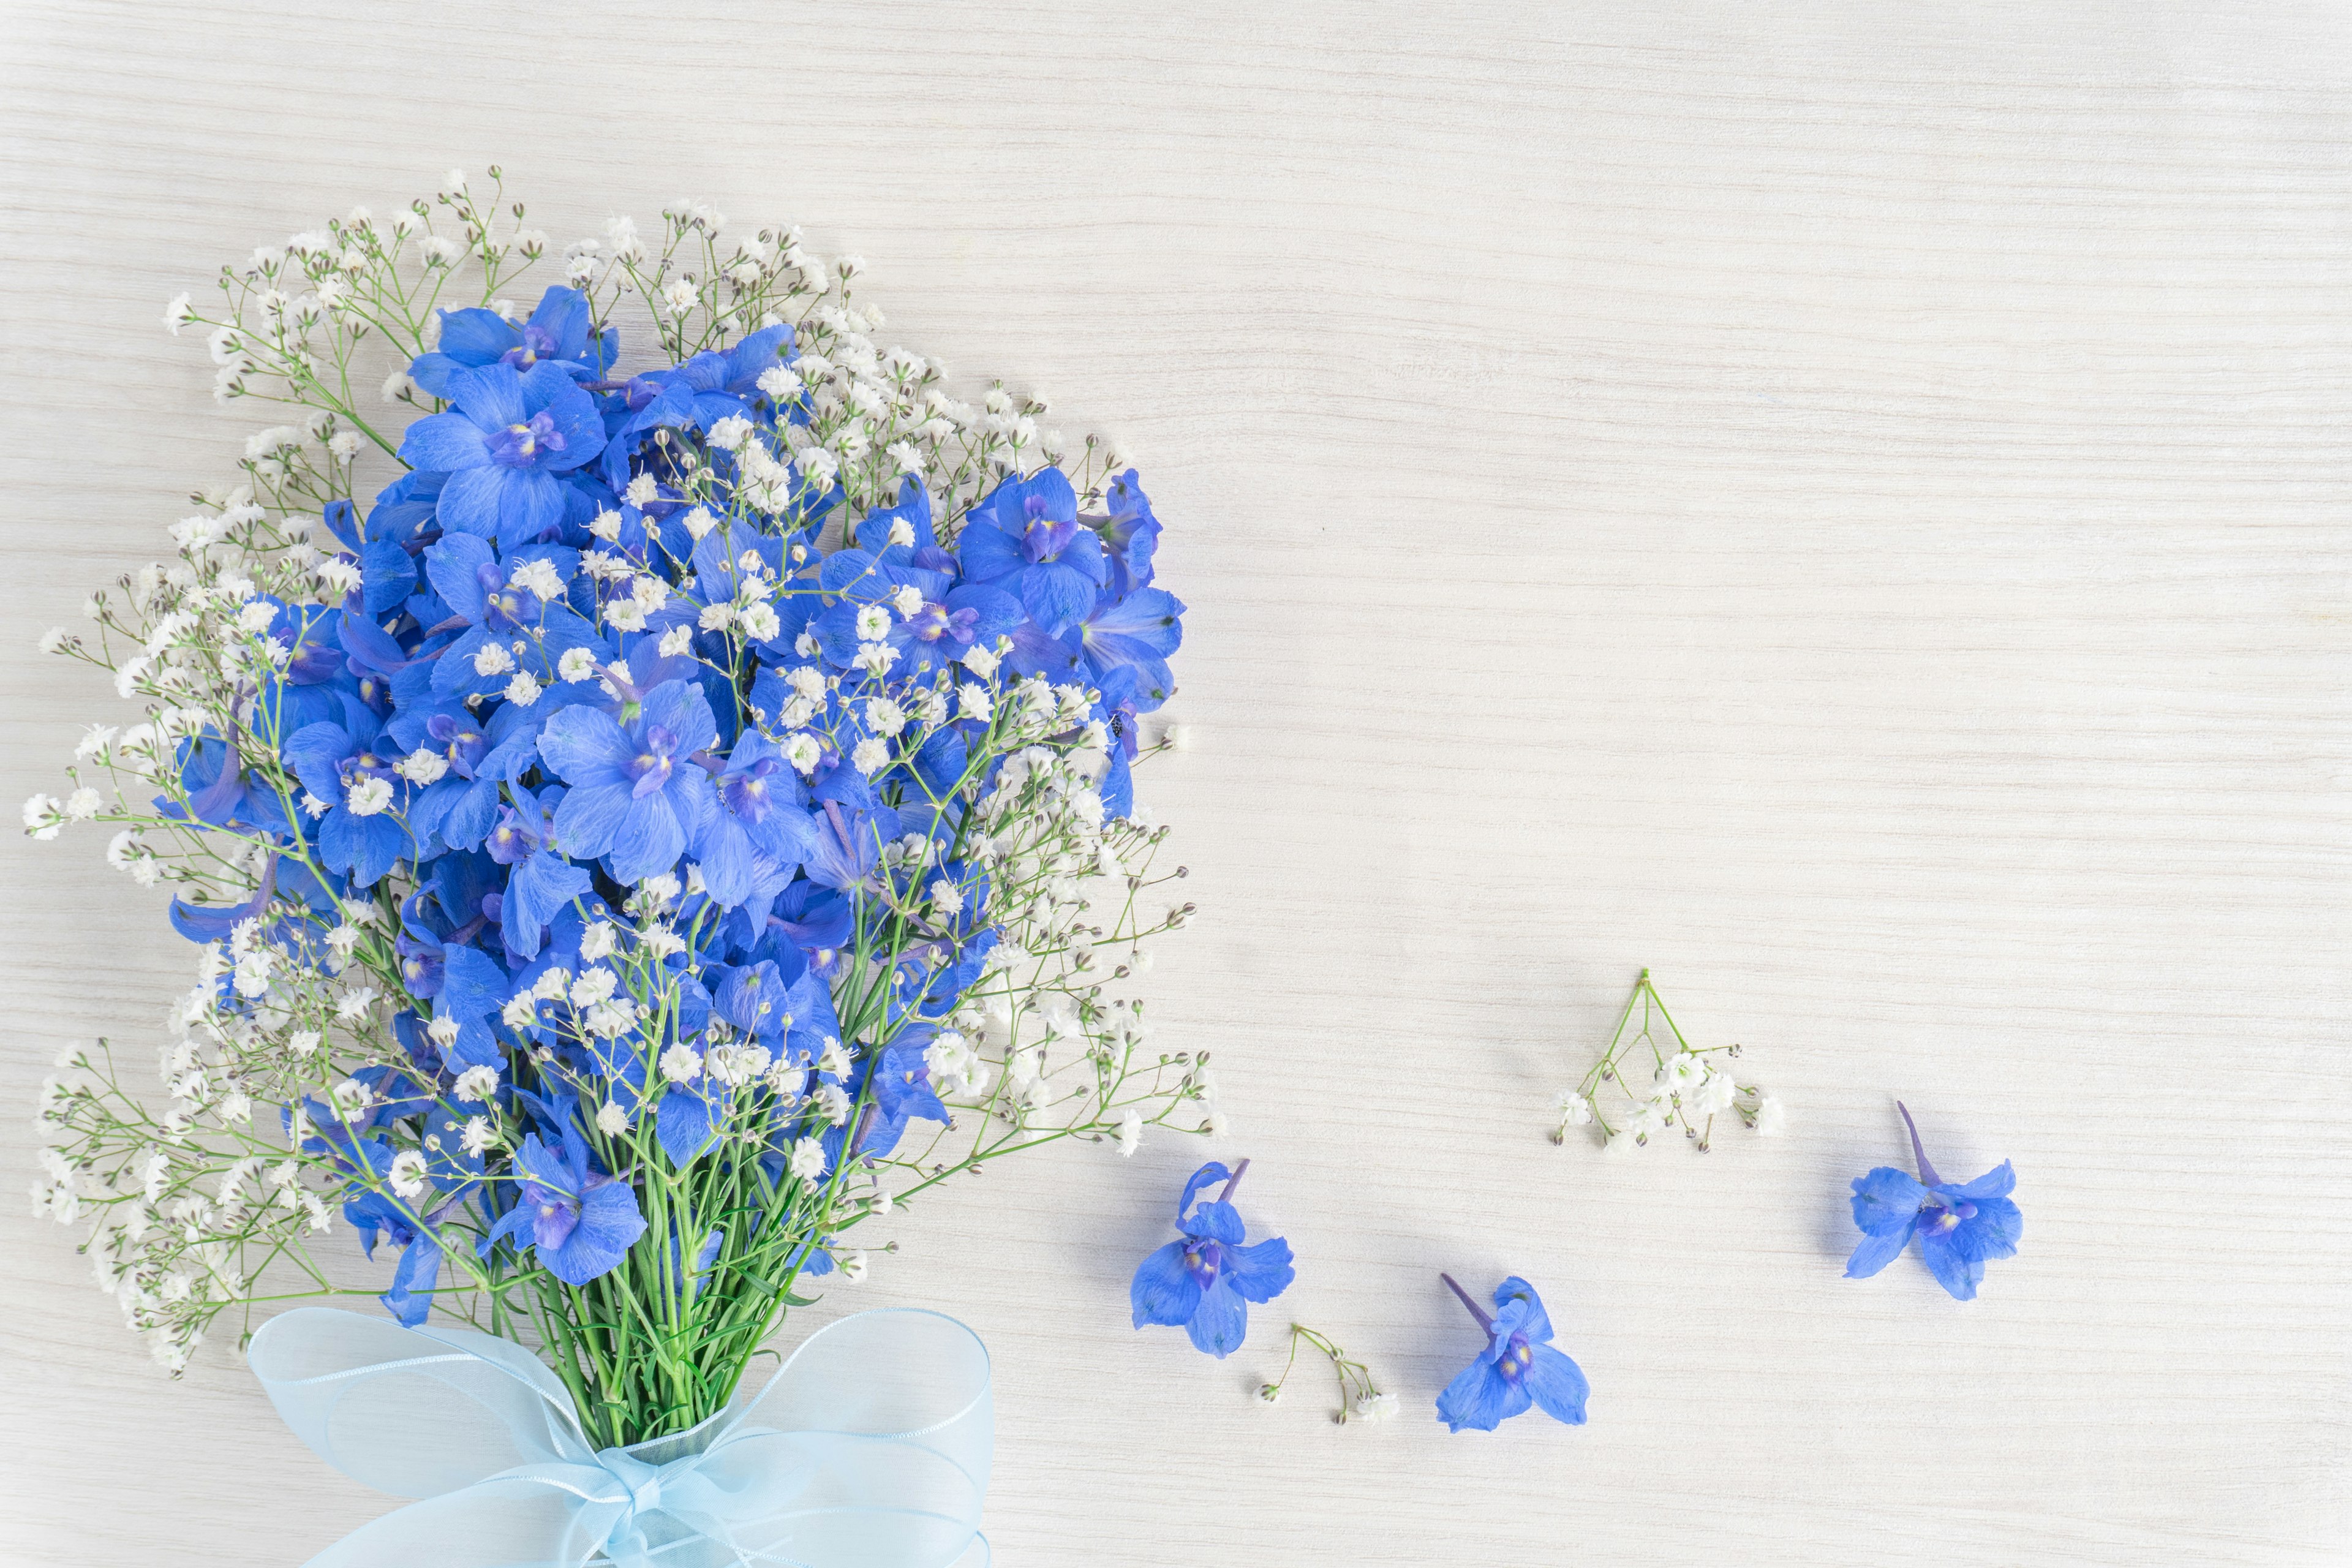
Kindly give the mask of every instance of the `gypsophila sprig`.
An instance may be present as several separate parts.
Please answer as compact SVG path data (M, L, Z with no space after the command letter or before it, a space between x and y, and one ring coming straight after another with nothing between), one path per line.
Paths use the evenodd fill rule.
M1273 1381L1260 1385L1255 1396L1259 1402L1269 1405L1278 1403L1296 1366L1302 1343L1320 1352L1329 1361L1338 1384L1339 1405L1332 1416L1336 1424L1377 1423L1392 1419L1400 1406L1396 1394L1379 1390L1366 1364L1351 1358L1329 1337L1296 1322L1290 1328L1290 1347L1282 1373Z
M1700 1152L1709 1151L1716 1120L1727 1110L1762 1136L1780 1136L1786 1129L1782 1103L1753 1085L1738 1082L1729 1064L1742 1054L1738 1045L1696 1048L1682 1035L1643 968L1605 1050L1575 1088L1559 1096L1553 1142L1565 1145L1575 1127L1594 1126L1612 1152L1643 1146L1677 1128Z
M222 403L271 407L227 479L169 530L174 552L91 600L89 633L49 633L46 650L107 669L138 716L89 730L58 792L26 804L28 834L104 823L113 867L174 893L173 921L198 948L197 979L162 1051L165 1109L152 1110L108 1048L73 1053L44 1092L44 1209L86 1222L97 1277L174 1371L223 1310L332 1289L311 1248L343 1224L389 1273L383 1305L411 1325L436 1310L544 1353L603 1444L684 1429L720 1408L807 1279L858 1279L872 1252L851 1242L913 1196L1009 1152L1076 1139L1129 1152L1148 1128L1203 1131L1220 1121L1205 1056L1155 1050L1129 980L1192 910L1153 864L1166 834L1133 805L1140 721L1168 699L1184 605L1153 581L1160 525L1131 467L1094 438L1070 449L999 382L967 400L934 359L875 342L882 313L853 292L863 264L814 255L796 228L739 232L695 203L558 249L492 172L379 216L361 208L224 269L209 295L174 298L165 324L205 336Z

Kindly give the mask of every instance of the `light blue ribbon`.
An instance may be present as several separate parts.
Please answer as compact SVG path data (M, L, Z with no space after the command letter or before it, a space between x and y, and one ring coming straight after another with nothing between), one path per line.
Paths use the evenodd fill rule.
M310 1560L306 1568L977 1568L989 1559L979 1524L988 1475L992 1418L986 1350L968 1328L940 1314L906 1308L861 1313L813 1333L761 1390L685 1434L599 1451L585 1439L570 1394L553 1373L517 1343L467 1330L404 1328L388 1321L326 1309L300 1309L271 1320L253 1338L247 1360L288 1426L328 1462L374 1489L418 1500L364 1527Z

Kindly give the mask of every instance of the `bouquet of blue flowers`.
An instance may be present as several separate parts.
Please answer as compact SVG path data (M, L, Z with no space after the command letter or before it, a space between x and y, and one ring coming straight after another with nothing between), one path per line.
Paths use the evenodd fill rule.
M1168 698L1183 605L1153 580L1159 523L1133 470L1092 438L1072 454L999 385L962 402L934 361L872 342L881 312L851 299L859 262L813 258L796 230L764 229L723 247L716 213L677 205L651 244L625 218L562 254L565 277L524 309L501 294L551 249L517 205L452 175L439 195L380 219L362 210L223 271L216 304L173 300L168 324L209 330L220 397L302 409L247 441L240 477L172 530L177 553L90 602L94 635L51 634L52 650L107 668L144 717L85 737L66 794L26 804L36 837L81 819L118 825L109 861L177 893L170 917L201 958L162 1059L168 1105L125 1089L108 1048L74 1051L45 1093L48 1175L36 1197L61 1221L88 1220L97 1277L175 1372L222 1310L341 1289L309 1247L338 1221L393 1258L382 1304L404 1325L437 1314L530 1348L562 1380L593 1443L633 1444L691 1427L729 1405L750 1361L816 1277L857 1278L860 1226L996 1155L1074 1138L1130 1151L1144 1127L1207 1131L1217 1120L1206 1058L1147 1050L1142 1003L1116 993L1192 906L1171 901L1130 784L1142 719ZM633 366L624 333L649 333L659 355Z

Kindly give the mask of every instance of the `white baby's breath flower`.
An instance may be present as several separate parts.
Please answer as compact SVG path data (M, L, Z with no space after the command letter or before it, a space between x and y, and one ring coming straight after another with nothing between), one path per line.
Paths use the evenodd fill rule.
M824 1173L825 1162L822 1142L814 1136L798 1139L793 1145L788 1162L791 1173L803 1182L813 1181Z
M619 1137L626 1131L628 1124L627 1115L617 1102L607 1101L596 1112L595 1121L599 1131L608 1137Z
M1144 1121L1137 1109L1130 1108L1122 1112L1118 1135L1118 1151L1123 1156L1131 1156L1139 1144Z
M1758 1106L1755 1120L1755 1130L1761 1137L1785 1137L1787 1131L1787 1115L1785 1103L1773 1095L1763 1095Z
M452 1092L457 1100L479 1102L488 1101L497 1091L499 1076L495 1067L478 1064L461 1072L455 1081Z
M390 808L394 792L389 782L379 777L366 776L353 783L347 790L344 805L354 816L366 816L382 814Z
M406 1150L394 1156L388 1170L387 1178L395 1194L404 1200L413 1200L422 1197L427 1190L428 1184L425 1179L426 1163L424 1155L416 1150Z

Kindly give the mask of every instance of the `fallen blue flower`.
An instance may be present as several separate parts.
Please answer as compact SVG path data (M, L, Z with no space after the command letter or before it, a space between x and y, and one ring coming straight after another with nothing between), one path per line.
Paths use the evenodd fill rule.
M1189 1179L1177 1208L1177 1226L1186 1238L1154 1250L1136 1270L1130 1291L1134 1327L1150 1324L1184 1327L1196 1349L1222 1359L1242 1345L1247 1331L1246 1302L1263 1303L1279 1295L1295 1279L1291 1249L1282 1237L1244 1247L1244 1226L1229 1199L1250 1162L1244 1160L1230 1172L1220 1162L1204 1164ZM1193 1199L1203 1187L1221 1179L1227 1184L1219 1196L1192 1208Z
M1945 1184L1927 1158L1908 1110L1898 1101L1914 1149L1918 1179L1891 1167L1877 1167L1853 1183L1852 1214L1865 1237L1849 1258L1845 1278L1870 1278L1884 1269L1916 1236L1924 1261L1938 1282L1958 1300L1974 1300L1988 1261L2014 1256L2021 1228L2021 1213L2009 1195L2016 1184L2010 1162L1967 1184Z
M1483 1310L1450 1275L1440 1276L1488 1335L1488 1346L1439 1394L1435 1408L1451 1431L1495 1429L1501 1421L1536 1407L1569 1425L1584 1425L1590 1384L1574 1360L1550 1345L1553 1330L1535 1288L1517 1276L1507 1279L1494 1291L1495 1314Z

